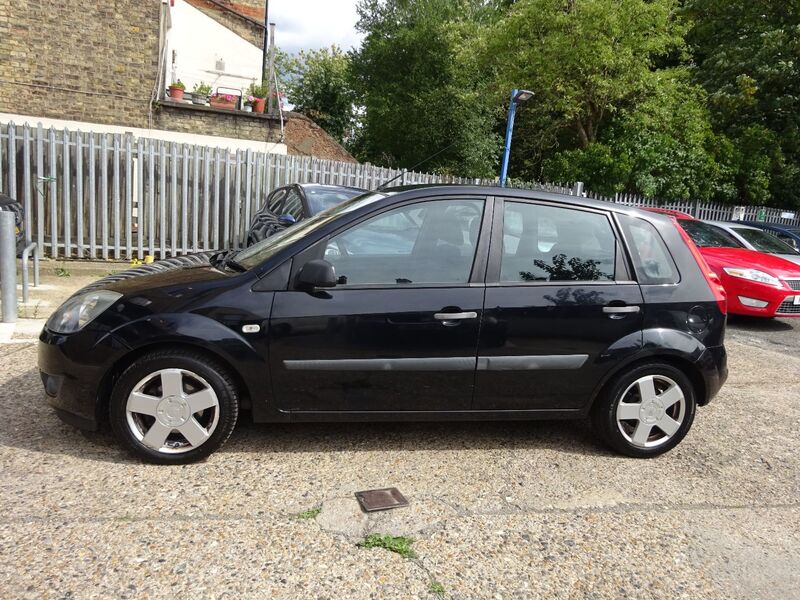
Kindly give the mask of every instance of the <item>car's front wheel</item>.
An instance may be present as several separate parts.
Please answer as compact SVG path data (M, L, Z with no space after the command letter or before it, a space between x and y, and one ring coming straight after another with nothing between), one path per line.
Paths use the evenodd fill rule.
M592 420L595 429L607 444L623 454L634 457L650 457L662 454L675 447L687 434L692 424L696 408L696 400L693 386L686 374L674 366L664 363L650 363L641 365L618 377L606 388L605 392L596 402L592 410Z
M110 404L110 421L117 438L138 457L157 464L185 464L205 458L224 444L234 429L238 415L238 400L236 387L225 368L201 354L181 351L158 351L142 356L123 372L113 389Z

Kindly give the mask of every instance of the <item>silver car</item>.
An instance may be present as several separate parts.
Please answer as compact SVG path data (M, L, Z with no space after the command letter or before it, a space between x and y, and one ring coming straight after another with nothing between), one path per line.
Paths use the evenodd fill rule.
M789 245L764 230L738 223L715 221L705 221L723 230L743 246L749 249L778 256L800 265L800 253Z

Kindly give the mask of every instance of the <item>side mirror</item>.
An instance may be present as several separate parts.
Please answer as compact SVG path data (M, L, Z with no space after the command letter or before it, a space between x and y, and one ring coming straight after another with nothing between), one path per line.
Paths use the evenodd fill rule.
M278 222L282 225L286 227L290 226L296 223L295 217L290 214L283 214L278 217Z
M300 270L297 277L297 288L301 289L312 290L319 288L331 288L336 286L336 278L334 266L326 260L317 259L307 262Z

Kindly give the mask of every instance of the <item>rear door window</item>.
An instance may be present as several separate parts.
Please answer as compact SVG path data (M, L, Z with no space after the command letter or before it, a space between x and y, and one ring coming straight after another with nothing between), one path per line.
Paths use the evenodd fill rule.
M500 281L505 283L546 281L613 281L615 276L616 240L610 222L604 214L575 209L520 202L506 201L504 211L503 251L501 260Z
M626 237L638 279L641 284L659 285L676 283L680 280L677 268L662 238L653 225L649 222L643 219L620 215L619 219Z

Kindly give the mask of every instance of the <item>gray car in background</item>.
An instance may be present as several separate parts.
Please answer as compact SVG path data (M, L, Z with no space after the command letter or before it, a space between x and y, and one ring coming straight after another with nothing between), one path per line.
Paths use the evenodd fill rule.
M706 221L710 224L722 229L744 247L752 250L775 255L800 265L800 253L791 246L762 229L739 223L732 222Z

